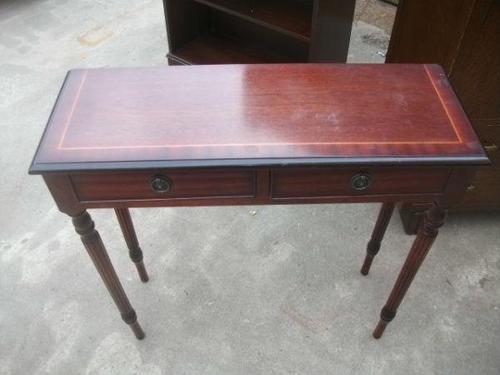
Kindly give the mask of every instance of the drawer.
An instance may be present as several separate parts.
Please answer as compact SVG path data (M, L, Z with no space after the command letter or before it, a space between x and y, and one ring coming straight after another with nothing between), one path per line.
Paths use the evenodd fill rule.
M185 170L151 171L128 173L91 173L70 175L76 193L80 201L143 200L198 198L251 197L255 196L255 171L251 170Z
M442 167L424 168L397 168L393 167L369 168L363 168L357 169L349 168L315 167L313 168L291 168L275 169L272 174L272 184L271 193L273 198L292 198L315 197L344 196L369 195L412 194L438 193L443 190L451 169Z

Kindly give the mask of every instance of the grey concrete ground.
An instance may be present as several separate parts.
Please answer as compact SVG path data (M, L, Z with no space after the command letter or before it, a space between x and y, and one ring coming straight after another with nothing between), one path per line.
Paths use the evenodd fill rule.
M369 336L413 238L404 235L397 217L391 222L384 246L368 278L359 274L365 246L377 212L377 205L339 205L132 210L152 281L144 285L138 281L112 212L94 210L92 214L147 334L145 341L136 341L121 320L65 215L58 213L41 179L25 174L66 70L76 67L165 65L166 40L161 0L0 0L0 155L2 174L0 189L0 374L419 374L500 374L500 215L453 216L449 219L395 319L380 341ZM349 60L382 62L392 8L385 7L378 16L376 0L364 0L358 7Z

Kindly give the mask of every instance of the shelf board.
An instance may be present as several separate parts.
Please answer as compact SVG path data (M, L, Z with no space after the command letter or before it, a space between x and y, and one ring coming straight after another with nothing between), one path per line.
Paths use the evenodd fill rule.
M311 33L312 7L312 3L308 1L272 0L252 0L250 5L248 0L194 0L195 2L206 5L218 10L260 25L303 41L309 42Z
M188 65L207 64L218 64L222 61L228 64L244 64L267 63L283 63L302 62L298 59L279 54L272 50L266 48L260 44L250 43L212 34L202 34L183 46L170 53L168 57L179 63Z

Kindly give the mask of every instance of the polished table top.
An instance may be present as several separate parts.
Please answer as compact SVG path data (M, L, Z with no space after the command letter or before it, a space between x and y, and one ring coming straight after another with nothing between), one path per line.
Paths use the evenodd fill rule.
M296 64L292 65L235 65L73 70L68 74L31 167L30 173L61 171L124 169L159 167L336 164L369 163L373 165L389 163L404 164L462 165L488 163L483 150L441 68L435 65L381 65Z

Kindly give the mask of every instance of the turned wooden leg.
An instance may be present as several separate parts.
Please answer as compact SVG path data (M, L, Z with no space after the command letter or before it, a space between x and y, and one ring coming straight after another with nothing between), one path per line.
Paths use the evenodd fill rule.
M377 339L381 337L388 323L395 317L397 309L401 303L404 296L424 259L438 234L438 228L442 226L444 221L445 212L439 204L435 202L431 208L426 212L423 223L420 227L415 240L405 262L386 304L382 309L379 322L372 335Z
M130 326L135 335L139 339L143 339L145 335L141 327L137 321L137 316L129 301L115 272L103 243L99 234L95 229L94 224L88 212L84 211L80 214L71 218L76 231L80 236L83 243L87 251L99 273L121 314L122 319Z
M134 227L131 218L130 213L128 208L116 208L115 211L117 217L129 251L129 255L131 259L134 263L137 269L140 278L142 282L147 282L149 278L143 262L143 254L138 242Z
M361 274L366 275L368 274L373 260L379 251L380 250L381 242L383 238L395 207L395 203L384 203L381 208L370 240L367 246L367 253L363 265L361 269Z

